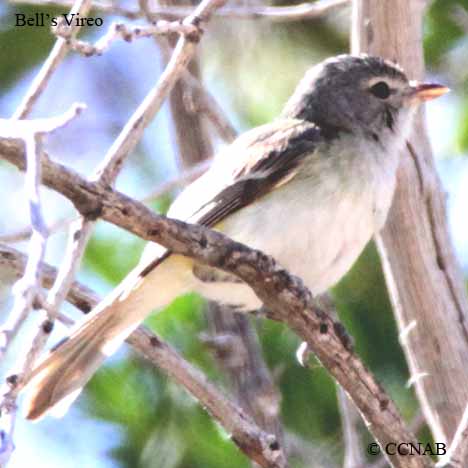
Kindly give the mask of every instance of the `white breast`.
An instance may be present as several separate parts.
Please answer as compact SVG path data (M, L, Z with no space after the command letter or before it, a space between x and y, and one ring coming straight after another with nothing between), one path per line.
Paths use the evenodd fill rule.
M340 139L340 146L335 145L327 149L329 156L317 162L317 158L311 158L311 164L290 182L264 197L252 206L245 207L221 224L223 232L235 239L272 256L291 273L302 278L313 294L319 294L331 287L348 271L374 233L380 229L386 217L394 191L398 158L397 152L382 155L382 148L376 143L369 152L369 145L364 148L356 144L356 138ZM200 283L196 285L199 292L211 299L243 306L251 310L259 307L260 301L249 288L241 284ZM353 148L352 157L348 152Z

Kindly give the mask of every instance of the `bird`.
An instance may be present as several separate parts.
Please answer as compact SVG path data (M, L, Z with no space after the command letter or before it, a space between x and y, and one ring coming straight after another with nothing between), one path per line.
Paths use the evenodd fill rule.
M448 88L439 84L411 81L397 64L376 56L344 54L327 59L308 70L276 120L246 132L222 150L208 171L182 191L166 214L170 217L206 226L222 232L234 240L270 255L292 274L300 277L313 295L319 295L335 285L349 270L368 242L384 225L395 190L400 154L412 128L412 121L419 104L446 94ZM106 358L114 353L130 333L154 310L160 310L178 296L191 291L240 311L252 311L262 306L261 301L249 287L235 276L174 253L155 243L149 243L139 263L117 287L95 307L82 323L77 325L66 339L53 348L34 369L26 389L25 412L28 419L38 419L48 412L61 411L69 406Z

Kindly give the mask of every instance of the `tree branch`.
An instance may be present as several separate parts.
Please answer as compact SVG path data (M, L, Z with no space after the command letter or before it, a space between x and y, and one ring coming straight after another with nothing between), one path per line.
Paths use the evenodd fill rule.
M105 184L114 172L119 170L124 158L132 151L141 137L144 130L158 111L167 95L181 76L195 53L196 46L202 34L201 25L210 19L213 12L224 4L227 0L203 0L192 13L189 17L185 18L184 23L196 26L199 32L197 36L181 36L164 71L155 87L150 91L145 99L136 111L109 150L101 165L98 175Z
M147 240L157 242L177 253L190 256L198 261L234 274L249 284L271 313L272 318L283 321L305 341L322 363L349 394L362 415L368 422L371 431L382 446L397 441L417 443L414 437L408 430L393 402L350 348L341 325L315 306L311 294L303 285L301 280L289 274L270 257L231 240L220 233L198 225L189 225L183 222L157 215L139 203L110 188L85 180L72 170L43 158L43 183L69 198L83 215L99 216ZM0 140L0 156L14 164L24 170L24 152L16 140ZM398 453L391 457L395 467L425 467L433 465L427 457L406 457Z
M52 132L64 126L84 109L82 105L74 105L62 116L30 121L0 120L0 137L7 138L18 138L26 156L26 166L25 189L29 199L29 205L32 234L29 244L29 254L24 276L14 287L16 299L8 320L1 333L2 339L0 354L0 359L4 355L29 313L38 294L40 285L39 266L44 256L48 233L42 213L39 188L42 179L41 170L42 139L44 135ZM26 362L25 366L30 367L31 363Z

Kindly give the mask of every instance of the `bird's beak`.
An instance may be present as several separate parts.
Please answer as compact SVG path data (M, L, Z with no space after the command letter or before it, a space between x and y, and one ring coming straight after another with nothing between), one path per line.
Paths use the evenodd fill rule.
M416 104L434 99L446 94L451 90L447 87L439 84L431 83L419 83L414 81L410 83L411 90L409 96L411 102Z

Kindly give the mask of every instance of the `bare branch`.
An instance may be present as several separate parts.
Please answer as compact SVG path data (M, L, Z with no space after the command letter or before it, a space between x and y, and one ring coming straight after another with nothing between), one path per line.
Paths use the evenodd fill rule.
M411 432L417 435L426 424L426 421L423 413L420 410L413 418L409 424L409 428ZM367 466L367 468L384 468L388 467L388 462L384 456L380 454L380 458L372 464Z
M74 103L63 115L46 118L29 120L25 120L20 122L14 119L0 119L0 138L20 139L24 139L25 136L34 135L41 136L45 134L49 134L64 127L84 110L86 109L86 105L82 103Z
M157 215L143 205L108 187L104 188L98 184L85 180L73 171L43 157L43 183L69 198L83 215L90 213L99 213L102 218L130 231L143 238L159 243L177 253L193 257L198 261L234 274L249 284L271 313L272 318L283 321L305 341L322 363L352 398L356 406L368 422L374 436L382 446L397 441L416 443L414 436L406 427L393 402L351 349L343 333L343 327L326 313L315 307L311 294L303 285L300 279L290 275L269 257L229 239L220 233L198 225L191 225ZM0 140L0 156L24 170L24 153L19 143L11 140ZM398 453L391 457L394 466L408 468L433 466L427 457L405 457Z
M45 89L53 74L68 53L69 47L64 39L58 38L52 50L34 80L25 96L13 115L12 119L23 119L28 116L39 97ZM81 16L87 16L91 6L92 0L72 0L67 4L72 7L70 14L78 14ZM69 27L70 37L75 37L81 28L81 25L74 24Z
M143 198L142 202L148 202L157 198L167 193L177 187L186 185L188 183L194 180L204 173L208 169L212 163L211 159L204 161L185 170L165 182L164 182L157 187L148 195Z
M0 243L15 243L24 241L29 239L32 234L32 230L30 226L28 226L10 233L0 234ZM55 234L61 230L66 228L74 219L78 219L76 215L75 218L63 218L56 221L46 228L50 238L54 234Z
M0 270L11 272L13 280L21 278L26 267L28 256L15 249L0 243ZM88 313L92 308L99 301L99 297L90 289L75 281L71 286L70 291L67 295L67 300L84 313ZM45 263L40 263L41 273L41 286L47 289L51 288L57 276L57 270Z
M35 121L3 121L0 126L2 134L12 137L21 138L24 143L26 162L25 190L28 196L30 217L32 233L29 243L29 251L23 278L17 281L13 288L15 298L14 305L1 332L0 359L3 357L40 296L41 281L40 276L40 266L44 258L48 233L43 216L40 196L42 139L44 135L64 126L79 113L82 107L75 105L63 116ZM7 463L14 447L13 440L16 412L16 400L17 394L14 390L16 384L26 379L30 372L37 356L40 351L40 339L42 334L38 333L34 339L31 347L24 360L19 376L13 385L11 381L7 383L7 388L2 395L2 400L0 404L2 425L8 429L0 433L2 441L0 456L3 466Z
M328 13L337 8L345 6L349 4L349 0L320 0L313 2L290 6L259 6L237 7L225 7L215 12L215 16L225 17L243 20L258 20L265 19L276 22L280 22L299 21L318 18ZM158 16L165 19L174 20L184 18L193 14L193 8L182 6L155 6L148 10L152 17ZM133 10L117 6L102 2L93 1L93 9L105 13L118 15L131 19L137 19L144 16L144 12L140 10ZM31 4L36 5L70 6L73 0L10 0L11 3Z
M54 31L57 36L66 40L71 49L85 56L101 55L108 50L112 43L117 40L121 39L127 42L131 42L136 39L152 37L159 35L179 34L187 36L197 36L199 32L198 28L192 24L178 21L171 22L164 20L158 20L155 24L149 25L140 25L132 26L119 22L112 23L106 34L93 44L69 37L68 29L62 30L63 21Z

